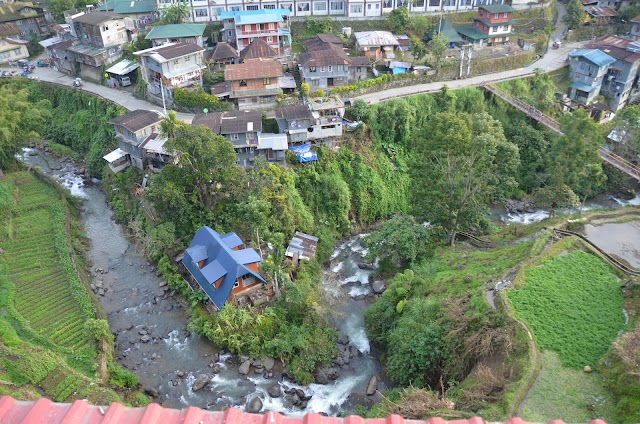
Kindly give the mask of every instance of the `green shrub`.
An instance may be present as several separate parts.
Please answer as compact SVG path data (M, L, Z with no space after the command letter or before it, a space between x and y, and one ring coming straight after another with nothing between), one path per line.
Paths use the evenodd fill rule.
M176 88L174 92L174 100L177 105L187 107L207 108L210 112L217 111L222 111L229 110L229 105L220 101L217 97L210 94L208 94L201 89L192 90L180 88Z
M114 363L109 362L108 366L109 378L109 384L117 388L121 389L128 388L132 388L136 386L139 381L138 377L133 373L121 367Z

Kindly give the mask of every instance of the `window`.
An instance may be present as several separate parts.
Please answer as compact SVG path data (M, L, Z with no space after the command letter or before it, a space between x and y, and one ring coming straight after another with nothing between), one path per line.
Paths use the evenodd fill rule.
M232 6L231 9L233 11L240 11L240 6Z
M484 14L484 9L479 9L479 13L478 13L481 18Z
M328 72L332 72L333 70L331 65L329 65L328 68Z
M363 12L363 5L361 4L351 4L350 7L350 13L354 14L358 14Z
M17 56L20 54L21 50L20 48L17 48L13 50L14 55Z
M234 289L239 287L239 282L237 279L236 282L235 282L233 287Z
M273 42L273 38L272 36L268 36L267 38L266 36L266 41L267 43L271 43Z
M244 25L244 31L247 32L251 31L251 25Z
M424 7L425 5L425 0L416 0L415 3L415 7L420 8Z
M325 68L326 67L322 66L321 65L320 72L325 72Z
M255 277L251 276L253 275L248 275L243 278L243 287L247 287L255 283ZM270 150L267 152L273 154L273 152L274 151Z
M313 66L309 68L309 72L315 73L317 69L315 68L317 67Z
M268 25L268 29L271 30L275 29L275 24L273 23L269 23Z
M310 6L308 2L303 2L305 3L298 3L297 6L297 11L300 12L309 12L310 10Z
M440 3L440 0L429 0L429 6L432 7L439 7Z
M258 5L247 5L246 8L246 10L257 10L259 9Z
M372 6L371 8L372 5L370 3L368 4L367 5L367 10L371 10Z
M494 15L494 19L497 19L495 20L499 19L499 14L497 13L495 14Z
M319 86L319 80L312 80L311 83L312 86Z
M247 81L245 80L240 80L239 85L241 87L247 87Z
M185 58L185 62L190 62L191 60L191 56L186 56Z
M503 26L502 29L503 31L508 32L509 30L509 26Z
M264 78L263 81L264 85L269 85L270 83L270 78Z
M393 4L392 5L392 0L384 0L383 3L383 8L392 8Z
M490 32L496 32L496 27L490 27Z
M267 4L262 6L264 7L262 8L267 9L274 9L276 8L275 4Z
M195 9L195 16L198 17L207 17L208 15L208 10L206 9Z
M508 18L508 13L506 12L504 13L503 14L503 18L506 19Z
M230 140L238 140L239 138L239 137L237 133L233 133L235 134L230 134Z
M178 65L179 64L179 60L174 60L174 63L173 61L174 65Z
M344 8L344 2L342 1L331 1L330 4L330 9L333 11L342 11Z
M232 32L230 29L228 32L228 37L232 37Z
M483 30L486 31L488 29L487 25L483 25Z
M315 2L314 5L314 10L317 11L326 11L327 9L327 3L323 2Z

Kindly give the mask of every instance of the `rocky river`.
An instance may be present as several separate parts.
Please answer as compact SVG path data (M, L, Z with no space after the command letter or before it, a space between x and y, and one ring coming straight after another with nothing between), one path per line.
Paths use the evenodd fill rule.
M331 305L331 322L340 333L338 348L341 355L315 378L318 384L300 387L283 378L281 364L268 358L237 357L220 351L207 340L187 331L188 317L187 308L171 291L119 225L115 223L98 180L87 181L79 172L81 166L32 149L25 149L22 158L25 163L38 166L54 177L75 196L82 198L81 217L86 235L90 240L88 258L92 266L93 285L107 314L112 331L116 336L115 352L119 363L136 374L147 391L165 406L179 408L191 405L218 410L233 406L254 411L275 410L292 415L316 412L335 415L357 403L371 403L372 397L366 395L367 389L371 392L380 369L365 333L362 315L373 293L369 278L372 271L358 268L366 254L359 241L359 235L338 246L332 256L331 265L323 271L324 294ZM383 290L381 282L376 282L376 290Z

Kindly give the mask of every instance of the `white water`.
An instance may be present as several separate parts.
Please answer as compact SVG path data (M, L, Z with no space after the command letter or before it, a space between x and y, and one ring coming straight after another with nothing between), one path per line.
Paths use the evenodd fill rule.
M189 338L180 336L180 331L174 330L168 334L169 338L163 339L166 344L179 351L182 351L186 349Z

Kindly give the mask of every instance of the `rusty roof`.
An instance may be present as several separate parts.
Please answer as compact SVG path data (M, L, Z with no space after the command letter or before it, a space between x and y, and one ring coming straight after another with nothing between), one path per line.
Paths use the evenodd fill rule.
M230 64L225 67L224 72L225 80L230 81L267 78L283 76L282 66L276 60L262 58L248 60L244 63L240 64Z
M262 115L260 111L234 111L232 112L219 112L204 114L195 114L192 125L203 125L211 129L217 134L225 135L252 132L262 132Z
M277 54L274 49L269 46L265 41L260 38L255 38L257 39L252 40L249 45L242 50L240 54L240 58L244 61L252 59L267 58L274 58Z
M8 396L3 396L0 400L0 422L14 424L125 424L263 424L488 424L481 417L474 417L467 420L447 421L441 418L431 418L427 420L407 420L397 415L391 415L382 419L364 419L358 416L349 416L345 418L326 417L316 413L310 413L303 417L284 416L276 412L266 412L262 414L249 414L234 408L223 411L206 411L196 407L190 407L180 410L166 408L154 403L142 408L128 408L119 403L113 403L107 407L90 405L86 400L78 400L71 404L56 403L44 398L34 401L18 401ZM505 424L527 424L527 422L517 417L506 420ZM592 420L588 424L607 424L602 420ZM565 424L560 420L553 420L548 424Z
M0 25L0 37L11 37L13 36L20 35L21 32L14 23L3 23L1 24Z
M595 48L600 50L612 57L616 59L632 63L637 62L640 58L640 54L626 49L630 42L632 42L631 40L615 36L605 35L591 42L587 46L587 48Z
M276 119L298 120L299 119L313 119L313 115L308 105L294 105L290 106L287 106L275 109L275 115Z
M640 16L638 16L634 18L629 21L635 23L640 23Z
M116 118L111 119L109 123L122 126L130 131L135 132L141 129L148 127L161 121L162 119L160 115L156 112L152 111L137 109Z
M600 17L604 17L606 18L618 16L618 13L612 8L608 7L590 6L586 6L585 11L590 15L597 18Z
M205 50L196 44L192 43L184 43L180 42L174 44L162 46L155 48L154 53L159 55L168 60L194 53Z
M235 48L225 42L219 42L215 47L211 55L211 59L215 61L222 61L233 58L234 59L238 57L238 54Z
M314 66L345 65L351 65L348 57L341 47L326 43L327 48L324 50L316 50L307 52L300 55L300 64L305 67Z
M85 13L85 14L73 19L74 22L78 22L87 24L92 25L97 25L107 21L114 20L122 20L125 18L122 16L111 12L95 11L96 12Z

